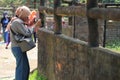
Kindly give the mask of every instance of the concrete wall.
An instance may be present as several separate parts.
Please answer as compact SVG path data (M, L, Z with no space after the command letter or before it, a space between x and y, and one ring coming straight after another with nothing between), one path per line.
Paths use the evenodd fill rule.
M44 74L48 79L49 80L120 80L120 54L98 47L94 48L90 48L87 44L86 42L80 41L81 40L71 38L62 34L60 35L55 35L54 32L41 28L38 33L38 69L40 74Z

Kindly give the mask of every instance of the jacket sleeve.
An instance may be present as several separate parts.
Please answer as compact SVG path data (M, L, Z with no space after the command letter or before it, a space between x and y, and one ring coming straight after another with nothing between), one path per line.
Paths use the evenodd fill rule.
M31 37L32 33L33 33L33 29L30 30L30 29L26 27L23 23L16 21L15 20L12 24L12 30L14 30L14 32L25 36L27 37Z

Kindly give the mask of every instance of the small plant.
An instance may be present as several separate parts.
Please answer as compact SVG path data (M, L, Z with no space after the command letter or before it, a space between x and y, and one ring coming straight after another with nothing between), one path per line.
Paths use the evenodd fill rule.
M113 41L108 41L106 44L106 48L108 48L112 50L117 51L117 52L120 51L120 40L111 40Z
M44 76L39 74L38 71L39 70L34 70L36 71L32 71L34 72L30 74L29 79L30 80L46 80L48 79Z

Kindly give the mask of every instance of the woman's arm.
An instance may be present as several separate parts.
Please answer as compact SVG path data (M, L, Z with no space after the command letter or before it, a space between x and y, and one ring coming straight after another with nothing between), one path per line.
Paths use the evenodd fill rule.
M28 27L18 20L14 21L12 24L12 29L15 30L16 33L29 37L31 36L33 32L36 28L40 27L41 23L41 22L40 18L35 24L34 26L29 29Z

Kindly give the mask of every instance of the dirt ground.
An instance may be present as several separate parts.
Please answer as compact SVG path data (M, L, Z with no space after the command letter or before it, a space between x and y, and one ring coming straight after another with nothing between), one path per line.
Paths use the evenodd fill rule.
M11 46L10 45L12 44L10 44L8 49L5 49L5 43L1 42L0 43L0 80L13 80L15 73L15 68L16 64L15 59L12 53L11 52ZM31 71L35 69L36 67L37 69L37 47L35 47L35 48L27 52L29 53L27 53L28 55L30 66Z

